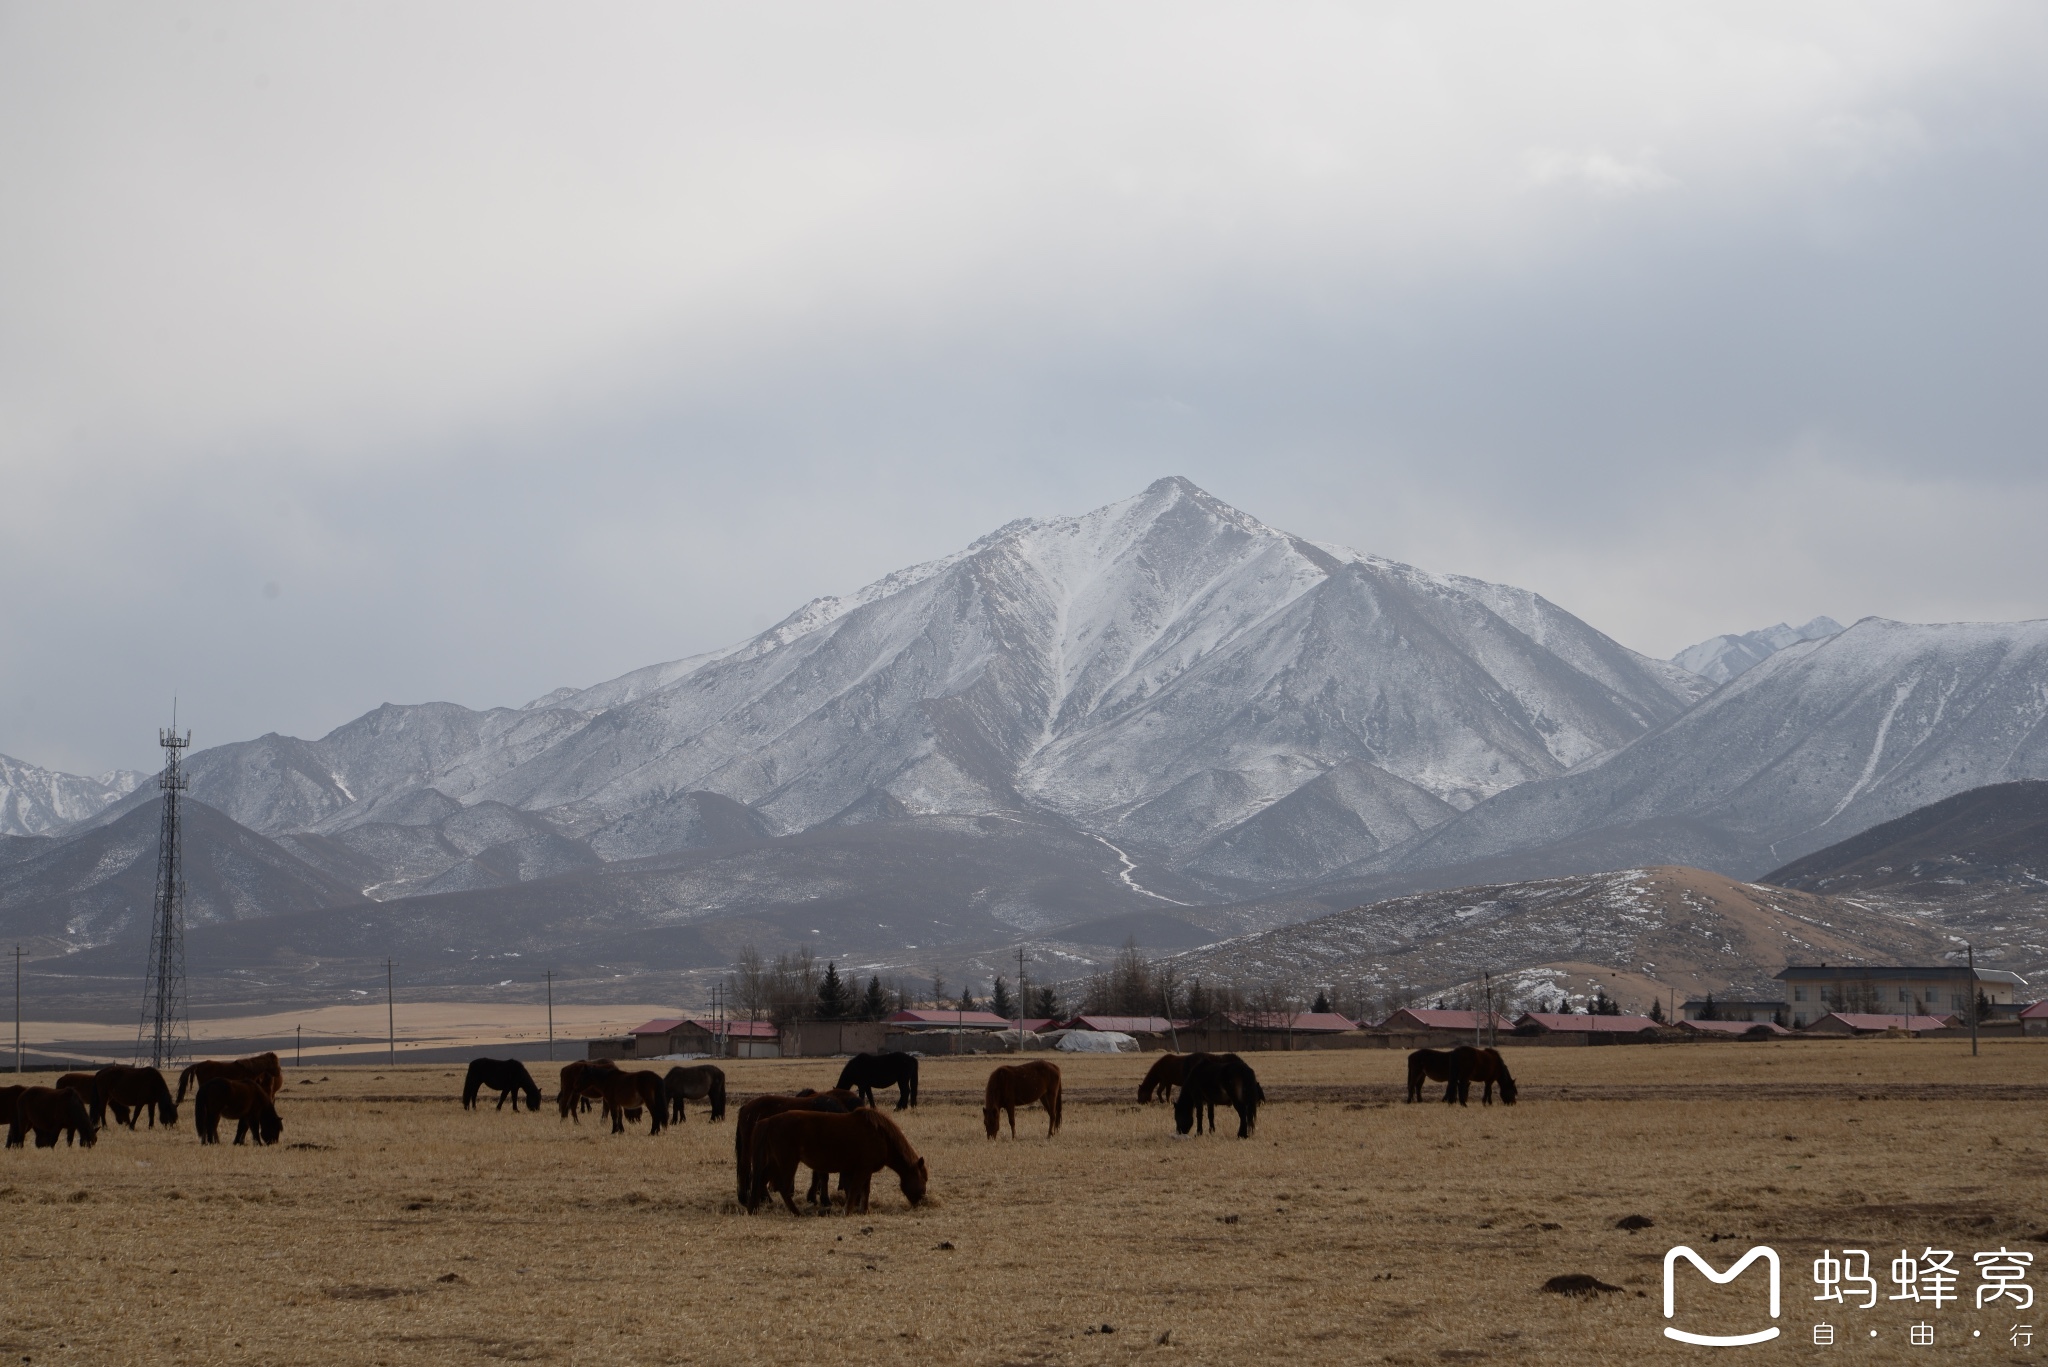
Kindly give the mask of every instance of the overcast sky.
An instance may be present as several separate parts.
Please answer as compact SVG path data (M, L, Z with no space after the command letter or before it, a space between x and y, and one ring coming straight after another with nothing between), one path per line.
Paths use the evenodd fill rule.
M954 548L1013 517L1079 512L1175 473L1289 531L1536 589L1632 647L1663 656L1704 636L1822 614L1932 620L2048 617L2047 307L2048 10L2036 4L1074 5L98 5L0 4L0 753L59 768L151 767L173 691L202 746L276 730L315 736L385 700L506 705L745 637L804 602Z

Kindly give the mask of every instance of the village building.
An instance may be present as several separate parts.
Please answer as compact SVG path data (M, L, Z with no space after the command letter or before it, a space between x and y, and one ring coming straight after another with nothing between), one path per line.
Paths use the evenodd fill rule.
M1781 1038L1791 1035L1791 1031L1769 1019L1754 1021L1746 1019L1734 1020L1714 1019L1710 1020L1685 1020L1678 1023L1678 1028L1690 1035L1719 1038Z
M1900 1031L1914 1035L1957 1027L1960 1022L1957 1016L1938 1017L1921 1014L1897 1014L1842 1012L1831 1012L1803 1028L1806 1033L1812 1035L1863 1036L1877 1035Z
M1427 1033L1462 1035L1469 1040L1477 1030L1488 1037L1511 1032L1515 1023L1504 1013L1469 1010L1403 1008L1395 1011L1377 1025L1376 1029L1401 1033Z
M2023 1034L2048 1034L2048 1000L2032 1004L2018 1013Z
M1791 1026L1806 1027L1832 1012L1909 1015L1964 1015L1980 996L1989 1004L1992 1019L2016 1017L2029 985L2024 978L2008 971L1980 968L1973 970L1964 965L1913 966L1839 965L1790 965L1775 976L1786 983Z
M1591 1044L1604 1043L1642 1042L1654 1039L1661 1028L1659 1023L1646 1016L1548 1013L1525 1013L1515 1021L1514 1034L1525 1037L1550 1037L1558 1041Z
M884 1023L892 1028L892 1033L913 1033L923 1030L1016 1030L1015 1021L982 1010L964 1011L953 1009L902 1009L884 1018Z
M781 1056L779 1032L772 1022L705 1018L657 1018L636 1027L622 1036L589 1040L586 1047L587 1059L660 1059L665 1056L685 1054L741 1058L773 1058Z

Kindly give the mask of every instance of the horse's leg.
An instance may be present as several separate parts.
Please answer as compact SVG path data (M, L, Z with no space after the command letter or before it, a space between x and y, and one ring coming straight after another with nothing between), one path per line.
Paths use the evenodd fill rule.
M1490 1075L1483 1081L1482 1104L1488 1106L1493 1105L1493 1081Z

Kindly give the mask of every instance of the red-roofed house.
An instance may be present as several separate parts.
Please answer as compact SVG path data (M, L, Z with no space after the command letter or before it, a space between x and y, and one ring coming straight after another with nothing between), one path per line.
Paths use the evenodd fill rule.
M2026 1007L2019 1014L2023 1032L2029 1034L2048 1033L2048 1001L2041 1001Z
M1590 1015L1530 1012L1522 1014L1515 1023L1516 1034L1583 1036L1586 1042L1605 1041L1619 1042L1628 1039L1652 1039L1660 1027L1649 1017L1630 1015Z
M985 1029L992 1030L1015 1029L1014 1022L986 1011L973 1011L914 1009L902 1009L885 1018L885 1023L902 1031L913 1031L921 1029Z
M1870 1035L1899 1030L1914 1034L1945 1029L1958 1023L1958 1017L1937 1017L1929 1015L1832 1012L1804 1027L1805 1033L1831 1035Z
M1513 1022L1503 1013L1489 1013L1473 1010L1402 1008L1378 1024L1378 1029L1405 1033L1410 1032L1450 1033L1471 1036L1476 1029L1484 1031L1490 1028L1497 1033L1509 1033L1513 1028Z

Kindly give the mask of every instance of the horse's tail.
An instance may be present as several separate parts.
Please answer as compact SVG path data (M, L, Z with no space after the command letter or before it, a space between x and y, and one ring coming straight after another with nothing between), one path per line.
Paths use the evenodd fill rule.
M466 1110L474 1108L483 1082L481 1060L472 1060L468 1067L461 1097L462 1108Z
M711 1108L710 1119L716 1121L724 1119L726 1107L726 1082L722 1070L712 1066L710 1070L710 1085L709 1100Z
M918 1104L919 1076L919 1062L917 1058L909 1055L904 1055L907 1070L908 1086L908 1104L913 1107Z
M181 1071L175 1100L180 1102L184 1100L188 1086L196 1076L199 1065L195 1063L187 1066Z
M1059 1131L1063 1113L1063 1088L1061 1079L1056 1072L1050 1087L1050 1106L1051 1118L1048 1138Z
M670 1100L666 1086L661 1078L650 1073L642 1075L647 1079L639 1086L650 1116L650 1135L661 1133L665 1127Z

